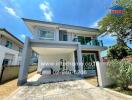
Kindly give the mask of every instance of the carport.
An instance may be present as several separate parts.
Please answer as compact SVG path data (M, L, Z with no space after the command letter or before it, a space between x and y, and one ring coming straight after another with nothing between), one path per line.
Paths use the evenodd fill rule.
M61 40L61 42L41 40L33 40L27 37L25 41L22 57L22 62L20 66L19 76L18 81L18 85L22 85L27 82L27 74L29 62L31 53L31 49L32 49L38 53L39 54L38 67L38 73L43 67L43 62L45 61L49 63L50 62L57 62L61 60L59 59L63 59L70 62L75 62L74 52L76 51L77 60L78 64L78 73L76 73L81 75L83 74L82 59L81 49L80 44L75 42L76 43L70 42L62 42ZM71 71L75 72L75 66L73 67L74 66L69 67L71 66L67 67L68 70L73 70ZM57 66L52 66L54 70L57 70ZM59 66L60 68L60 65Z

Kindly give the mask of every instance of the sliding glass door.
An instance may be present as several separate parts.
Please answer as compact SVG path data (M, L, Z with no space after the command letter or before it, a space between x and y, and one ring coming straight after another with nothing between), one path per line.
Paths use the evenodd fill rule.
M96 68L96 54L94 53L87 53L85 54L84 52L83 57L83 65L84 63L83 68L85 70L95 70Z

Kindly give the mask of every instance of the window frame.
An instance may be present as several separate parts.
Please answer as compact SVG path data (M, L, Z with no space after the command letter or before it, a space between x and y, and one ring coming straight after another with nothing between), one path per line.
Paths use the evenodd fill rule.
M68 32L65 30L59 30L59 41L68 41Z
M39 36L41 39L50 40L55 40L55 32L53 30L43 29L39 29ZM42 37L41 34L42 31L48 31L53 32L53 38Z
M12 42L8 40L7 39L5 46L6 47L11 49L13 46L13 42ZM8 46L7 44L8 42Z

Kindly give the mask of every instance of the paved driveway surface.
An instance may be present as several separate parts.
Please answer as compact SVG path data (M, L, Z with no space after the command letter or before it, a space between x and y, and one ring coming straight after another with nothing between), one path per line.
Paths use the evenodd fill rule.
M103 89L93 86L82 79L83 80L76 79L78 80L70 81L60 82L54 83L42 84L37 86L36 87L34 83L34 86L23 86L21 87L14 93L8 98L6 99L11 100L132 100L123 96L115 94L108 92L107 92ZM33 78L31 79L35 79L37 78L36 76Z

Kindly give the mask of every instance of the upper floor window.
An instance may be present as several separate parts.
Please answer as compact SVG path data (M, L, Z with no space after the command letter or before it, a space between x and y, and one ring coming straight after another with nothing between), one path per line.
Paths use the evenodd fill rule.
M67 41L68 40L67 37L67 31L63 30L59 30L59 40L62 41Z
M8 41L6 41L6 43L5 47L12 48L12 42Z
M22 53L22 48L19 48L19 52Z
M45 38L43 39L47 39L54 40L54 32L53 31L45 30L40 30L40 37Z

